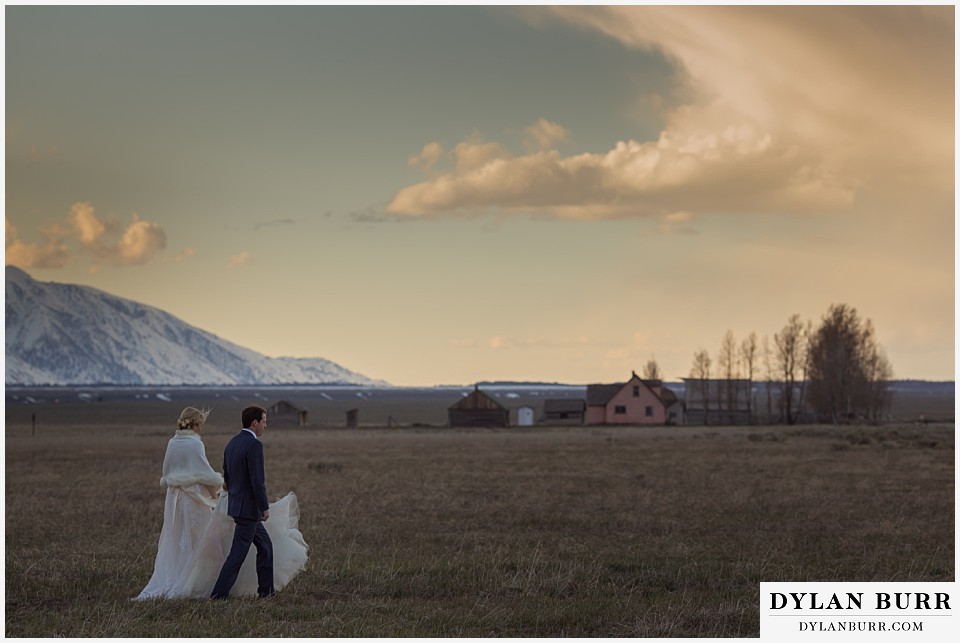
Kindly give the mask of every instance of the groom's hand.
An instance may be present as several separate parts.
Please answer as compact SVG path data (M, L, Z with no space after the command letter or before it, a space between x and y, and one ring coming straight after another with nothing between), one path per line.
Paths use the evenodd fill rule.
M269 517L269 510L264 510L262 514L262 521L267 521Z

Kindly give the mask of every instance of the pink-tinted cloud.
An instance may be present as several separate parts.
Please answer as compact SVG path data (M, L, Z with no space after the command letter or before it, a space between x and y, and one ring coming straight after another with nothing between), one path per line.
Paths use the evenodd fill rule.
M42 244L34 243L26 243L21 240L15 227L6 218L5 223L5 263L25 269L34 268L44 268L53 269L65 267L70 258L70 251L63 239L63 231L55 227L45 229L45 240Z
M140 219L137 214L133 214L132 221L116 244L113 259L119 265L143 265L156 254L166 247L166 234L158 224L146 221Z
M69 241L79 244L80 251L85 251L92 259L91 268L95 270L103 265L126 266L144 265L165 248L167 239L166 234L159 224L143 220L135 212L131 217L131 221L125 227L115 220L101 220L90 203L78 202L72 205L64 223L57 222L47 225L44 229L45 242L41 244L23 242L14 226L7 219L6 228L6 262L23 267L62 268L77 251L70 248Z
M165 248L167 239L164 231L158 224L143 220L135 212L131 216L131 221L122 231L116 241L109 240L110 234L121 226L115 220L103 221L97 216L93 206L89 203L78 202L72 206L69 219L82 246L90 252L94 260L94 267L103 264L122 266L144 265L153 257Z
M250 264L253 258L252 254L248 251L244 251L236 255L231 257L228 262L228 269L232 270L237 269Z
M107 228L106 224L99 219L96 215L93 206L89 203L77 202L71 208L69 219L77 234L78 239L82 244L91 245L95 245L106 232Z

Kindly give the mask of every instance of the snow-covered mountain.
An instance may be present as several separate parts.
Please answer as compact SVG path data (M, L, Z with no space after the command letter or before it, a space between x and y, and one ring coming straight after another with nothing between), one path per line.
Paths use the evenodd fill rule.
M232 343L186 323L161 310L84 286L36 281L21 269L6 266L6 385L266 385L289 384L353 384L367 386L387 386L386 382L374 380L322 358L271 358Z

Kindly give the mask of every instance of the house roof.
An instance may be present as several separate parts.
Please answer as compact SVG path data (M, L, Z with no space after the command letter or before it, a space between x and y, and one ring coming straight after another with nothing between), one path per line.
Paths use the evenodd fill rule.
M623 382L618 384L592 384L587 386L587 391L586 402L588 406L604 406L620 391L625 387Z
M670 406L678 401L676 394L671 390L665 387L662 387L660 396L665 405L666 406Z
M267 410L274 412L279 412L271 410L276 409L281 405L285 405L298 412L303 412L307 410L294 403L288 400L284 399L285 400L280 400L271 405Z
M644 385L654 396L667 406L668 403L663 396L654 389L654 387L660 387L661 391L665 391L660 380L642 380L634 371L631 378L627 382L615 384L592 384L587 386L587 406L605 406L618 393L633 382L637 381Z
M464 410L499 409L503 411L507 409L494 399L475 386L474 391L469 395L458 401L449 407L449 409Z

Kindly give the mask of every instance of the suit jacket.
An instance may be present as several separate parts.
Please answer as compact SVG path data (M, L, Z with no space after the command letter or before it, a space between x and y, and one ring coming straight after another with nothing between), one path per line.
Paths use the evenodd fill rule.
M225 449L223 471L225 485L228 492L228 513L231 517L259 521L263 511L268 510L269 506L265 483L263 445L250 431L242 430L229 441Z

